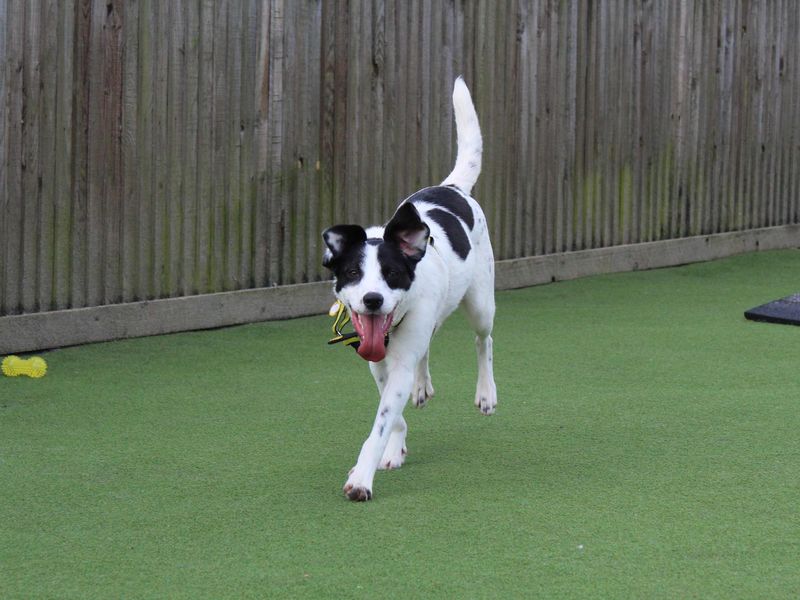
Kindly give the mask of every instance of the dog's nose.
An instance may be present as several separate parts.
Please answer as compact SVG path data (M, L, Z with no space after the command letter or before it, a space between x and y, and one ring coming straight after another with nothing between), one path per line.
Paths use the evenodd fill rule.
M363 298L363 303L368 310L379 310L383 303L383 299L382 295L374 292L370 292L365 294Z

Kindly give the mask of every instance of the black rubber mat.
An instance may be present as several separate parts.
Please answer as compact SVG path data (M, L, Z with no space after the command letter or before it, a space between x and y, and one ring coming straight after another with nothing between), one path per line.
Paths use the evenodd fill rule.
M749 310L744 313L745 317L749 320L770 322L786 324L800 325L800 293L799 293L755 307Z

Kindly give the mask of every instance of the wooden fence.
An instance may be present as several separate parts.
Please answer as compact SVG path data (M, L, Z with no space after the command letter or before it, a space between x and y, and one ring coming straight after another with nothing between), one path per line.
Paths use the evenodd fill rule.
M171 0L0 0L0 316L317 281L328 277L321 267L320 230L337 222L382 223L402 198L420 186L439 182L453 166L455 140L450 97L454 77L462 73L473 92L484 133L484 170L475 193L487 212L499 260L800 223L800 4L794 0L612 0L595 2L548 0Z

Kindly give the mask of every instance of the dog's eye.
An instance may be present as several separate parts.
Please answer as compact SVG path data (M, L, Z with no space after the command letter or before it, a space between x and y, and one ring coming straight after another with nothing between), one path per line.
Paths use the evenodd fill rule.
M358 277L359 275L359 270L357 269L350 269L347 271L347 275L351 277Z
M386 274L387 277L394 277L398 275L398 271L394 269L389 269Z

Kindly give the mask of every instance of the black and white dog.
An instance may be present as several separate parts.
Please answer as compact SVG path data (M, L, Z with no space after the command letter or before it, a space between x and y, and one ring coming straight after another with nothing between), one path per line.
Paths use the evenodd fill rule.
M460 304L477 334L478 376L475 404L485 416L493 413L497 404L492 360L492 333L494 314L494 259L483 210L469 194L481 170L482 140L477 116L467 85L458 77L453 92L458 148L454 171L438 186L425 188L404 199L387 225L364 228L357 225L337 225L322 232L327 249L323 262L335 275L335 295L349 312L359 338L358 354L368 361L381 396L375 422L343 489L350 500L371 500L375 470L400 468L407 452L405 442L407 426L402 414L409 396L417 407L423 406L434 394L428 366L428 352L432 335Z

